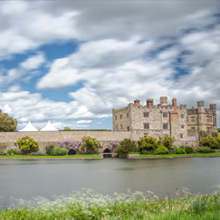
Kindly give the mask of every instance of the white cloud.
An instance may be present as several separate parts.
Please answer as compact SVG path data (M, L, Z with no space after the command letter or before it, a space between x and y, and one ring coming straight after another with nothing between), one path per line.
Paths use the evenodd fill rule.
M89 124L93 121L91 120L80 120L75 123L77 124Z

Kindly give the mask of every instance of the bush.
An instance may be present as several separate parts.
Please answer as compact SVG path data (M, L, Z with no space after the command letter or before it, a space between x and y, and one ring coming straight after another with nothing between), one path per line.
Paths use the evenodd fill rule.
M193 148L188 146L186 146L185 149L186 153L189 154L193 154L194 152Z
M7 155L11 156L16 155L22 154L16 150L12 149L11 149L7 151Z
M86 151L87 152L88 152L92 153L97 152L97 148L100 148L101 146L100 142L94 138L88 136L84 136L82 139L82 144L81 142L80 148Z
M169 151L168 150L165 146L161 145L157 146L159 147L153 152L156 154L163 154L161 155L165 154L168 154Z
M216 137L206 136L208 137L205 137L201 138L200 143L200 145L205 147L209 147L213 149L219 149L220 147L220 143Z
M186 153L185 149L180 147L181 148L176 148L176 154L186 154Z
M154 137L150 137L150 136L148 137L141 137L138 142L139 149L140 153L144 154L141 152L143 151L148 151L153 152L157 147L158 143L156 138Z
M171 136L165 136L163 137L159 137L159 139L158 143L163 145L164 146L168 149L171 150L173 146L173 144L175 140L175 138Z
M37 142L33 139L27 136L20 138L13 144L18 147L19 147L20 151L24 154L26 154L38 151L39 147Z
M51 155L56 156L60 156L67 155L68 151L67 149L58 147L54 147L51 153Z
M118 147L116 151L118 155L118 156L122 157L126 157L130 152L134 152L138 151L137 145L136 145L135 141L133 141L129 139L124 139L124 140L120 142L120 146Z
M51 145L46 146L46 154L51 155L52 155L52 150L54 149L54 145L53 144L49 144Z
M211 148L209 147L198 147L196 150L196 152L201 153L210 153L211 152Z
M142 154L146 155L150 153L149 152L145 150L142 150L141 153ZM138 153L139 153L139 152L138 151Z

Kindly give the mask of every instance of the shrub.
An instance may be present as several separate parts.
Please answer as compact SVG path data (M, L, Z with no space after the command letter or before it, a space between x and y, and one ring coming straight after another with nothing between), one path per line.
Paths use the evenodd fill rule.
M150 153L149 152L145 150L142 150L141 153L142 154L146 155Z
M12 149L11 149L7 151L7 155L11 156L15 155L19 155L21 153L16 150Z
M165 146L161 145L157 146L159 147L153 152L156 154L163 154L161 155L165 154L168 154L169 151L168 150Z
M220 147L220 143L217 138L209 136L201 138L200 143L201 146L209 147L213 149L219 149Z
M158 143L156 138L154 137L150 137L151 136L147 137L141 137L138 142L139 150L141 154L142 152L143 151L149 151L153 152L157 147Z
M210 153L211 152L211 148L209 147L198 147L196 150L196 152L201 153Z
M84 136L82 139L82 144L81 142L80 148L86 151L86 152L90 152L92 153L97 151L97 148L100 148L101 146L100 142L94 138L88 136Z
M33 139L27 136L20 138L13 144L18 147L19 147L20 151L24 154L26 154L38 151L39 147L37 142Z
M53 144L49 144L51 145L46 146L46 154L51 155L52 155L52 150L54 149L54 145Z
M186 152L184 148L178 147L180 148L176 148L176 154L186 154Z
M67 155L68 151L67 149L58 147L54 147L51 153L51 155L56 156L60 156Z
M118 147L116 153L117 151L118 156L122 157L126 157L130 152L134 152L138 151L137 145L136 145L135 141L133 141L129 139L124 139L124 140L120 142L120 146Z
M186 146L185 149L186 153L189 154L193 154L194 152L193 148L188 146Z
M164 146L168 149L172 149L174 141L175 141L175 138L171 136L166 136L162 137L159 137L159 139L158 143L163 145Z

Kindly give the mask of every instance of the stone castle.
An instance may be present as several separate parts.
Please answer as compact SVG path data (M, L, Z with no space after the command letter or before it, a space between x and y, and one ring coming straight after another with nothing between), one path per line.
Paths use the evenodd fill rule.
M111 142L119 142L125 139L130 139L136 141L138 141L140 137L149 136L153 136L157 137L161 136L174 136L176 140L174 144L178 146L187 144L197 146L198 144L200 131L205 131L210 134L217 131L216 104L211 104L209 109L205 109L204 105L204 101L199 101L197 109L187 109L186 105L177 106L177 99L173 98L172 100L172 104L168 104L168 100L167 97L160 97L160 104L154 105L153 99L147 99L146 105L141 105L140 100L136 100L125 107L120 109L112 109L113 131L84 131L86 130L78 131L32 131L10 132L0 132L0 152L7 152L7 150L14 147L14 143L19 137L28 136L39 142L41 152L45 150L45 146L49 144L57 145L58 142L68 140L77 141L81 141L83 136L89 136L95 138L100 141L103 147L104 148L99 150L104 153L107 148L108 149Z
M135 136L153 136L157 137L170 136L174 136L177 141L181 142L198 141L200 131L205 131L210 134L213 132L217 132L216 104L211 104L209 109L205 109L204 105L204 101L197 101L198 108L187 109L186 105L177 106L177 99L175 98L172 99L172 104L168 104L168 97L160 97L160 104L154 105L154 99L147 99L144 106L140 104L140 100L136 100L132 103L125 107L120 109L113 109L112 112L113 127L113 131L129 131Z

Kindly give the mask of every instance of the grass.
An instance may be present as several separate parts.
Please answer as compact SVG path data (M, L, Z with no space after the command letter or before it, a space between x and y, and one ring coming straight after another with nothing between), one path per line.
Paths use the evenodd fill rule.
M170 157L174 158L189 157L216 157L220 156L220 152L216 152L214 153L204 153L188 154L171 154L159 155L155 155L151 154L153 155L148 154L150 155L139 154L139 157L133 157L136 158L170 158Z
M57 156L41 155L42 156L34 155L15 155L11 156L5 155L0 155L0 159L101 159L102 157L101 155L97 154L90 154L92 155L86 154L88 155L73 155Z
M0 209L0 219L9 220L47 220L51 219L56 220L68 220L72 219L77 220L131 220L135 219L142 220L206 220L216 220L220 219L220 193L209 195L192 194L187 191L181 192L181 196L178 195L172 199L168 197L161 199L149 192L145 194L140 192L124 194L116 194L112 197L94 193L90 191L74 192L70 197L60 197L53 201L41 198L35 199L35 202L23 202L17 207L11 207L7 209Z

